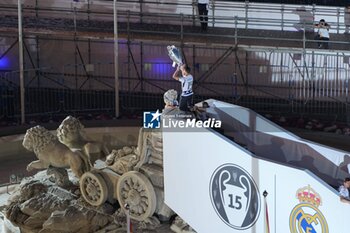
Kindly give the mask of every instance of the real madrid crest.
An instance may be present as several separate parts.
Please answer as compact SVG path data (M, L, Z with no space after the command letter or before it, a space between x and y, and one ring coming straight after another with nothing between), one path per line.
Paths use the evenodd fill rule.
M224 164L216 169L211 177L210 186L210 195L213 206L216 212L222 220L229 226L238 230L243 230L252 227L258 219L260 211L260 198L257 186L250 174L242 168L234 164Z
M308 184L308 186L301 188L297 190L296 196L300 203L295 206L291 212L289 224L291 233L327 233L329 232L327 223L325 218L321 211L317 208L322 204L322 200L320 195L313 189Z

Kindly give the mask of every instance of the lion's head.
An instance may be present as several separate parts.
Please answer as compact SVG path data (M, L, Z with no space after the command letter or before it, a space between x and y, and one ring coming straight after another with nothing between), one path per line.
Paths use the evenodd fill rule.
M43 127L38 125L27 130L23 140L22 144L27 150L32 151L36 154L41 152L47 145L56 140L57 140L56 136L50 133L47 129Z
M57 136L60 142L64 143L66 141L73 141L80 137L80 134L84 127L77 118L70 116L69 116L65 118L60 125L57 130Z

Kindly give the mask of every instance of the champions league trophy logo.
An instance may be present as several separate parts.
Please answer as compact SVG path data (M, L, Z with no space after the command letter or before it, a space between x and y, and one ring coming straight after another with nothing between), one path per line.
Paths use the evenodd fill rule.
M173 45L169 46L167 46L168 54L170 58L173 62L172 67L175 67L176 63L179 67L180 66L183 64L182 60L182 56L180 50Z
M238 178L236 173L232 174L236 177L231 177L231 174L227 171L222 171L219 176L219 190L221 195L221 199L226 210L227 216L230 223L234 225L241 226L248 211L250 199L249 200L251 189L250 184L248 178L244 175L240 175ZM229 182L232 178L238 181L238 186L230 184Z
M234 164L225 164L218 168L214 173L211 179L210 188L210 194L213 205L217 213L224 222L231 227L238 230L242 230L250 228L257 221L260 211L260 199L258 190L255 183L250 175L245 170Z

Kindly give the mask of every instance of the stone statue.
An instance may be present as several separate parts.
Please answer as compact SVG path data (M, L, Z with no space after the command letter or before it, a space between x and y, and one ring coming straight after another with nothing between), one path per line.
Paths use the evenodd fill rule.
M51 166L59 168L65 168L70 167L75 175L80 178L84 172L90 170L89 162L86 156L82 153L78 151L74 151L70 150L67 146L61 143L57 139L57 137L50 133L48 130L41 126L36 126L27 130L22 143L25 148L30 151L34 152L38 159L38 160L32 162L27 166L27 170L30 171L34 169L45 169Z
M133 228L137 232L155 232L161 226L160 222L167 222L175 213L164 203L163 140L161 129L146 130L141 128L139 132L138 143L136 147L127 146L113 150L110 155L104 143L88 140L84 134L84 127L78 119L68 115L57 129L57 137L41 126L36 126L27 130L22 145L28 150L34 152L38 159L27 166L27 170L38 169L48 169L38 173L34 176L23 180L19 188L9 200L6 210L6 218L21 229L21 232L62 233L84 232L89 233L114 233L126 231L126 211L129 214ZM181 233L196 232L179 217L172 226L171 230ZM91 171L91 163L108 155L106 162L99 161ZM76 186L77 180L74 176L79 177L79 191ZM71 167L67 172L64 168ZM113 205L118 201L120 205ZM49 177L54 176L54 181Z
M83 153L88 156L92 165L97 159L101 159L107 156L109 152L105 144L100 142L93 141L87 140L85 136L83 131L84 127L77 118L71 116L67 116L62 122L57 130L57 136L60 142L72 149L77 149L82 150Z
M164 202L163 151L162 133L158 130L144 130L142 127L139 132L138 144L136 148L132 147L125 147L119 150L115 150L107 157L106 162L107 167L93 170L84 174L80 181L80 190L85 201L94 206L99 206L107 200L112 203L116 198L124 212L126 210L126 203L130 208L130 215L132 219L143 222L155 223L150 218L156 213L160 221L168 221L174 213Z
M107 156L106 163L107 167L95 168L91 171L84 174L80 181L80 191L85 201L91 205L96 206L100 206L108 200L111 204L117 199L121 208L125 211L130 211L130 218L142 222L154 222L149 219L156 213L159 221L168 221L174 213L164 202L164 184L163 161L163 146L162 131L158 129L146 130L142 127L139 131L138 144L136 148L132 147L127 147L117 150L113 150L111 154ZM168 98L164 98L166 105ZM173 99L170 103L176 103ZM175 94L173 98L178 97Z

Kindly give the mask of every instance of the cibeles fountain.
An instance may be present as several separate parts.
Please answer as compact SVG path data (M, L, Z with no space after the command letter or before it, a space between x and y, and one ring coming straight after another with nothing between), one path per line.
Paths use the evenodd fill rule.
M109 148L105 141L90 140L86 135L84 127L78 119L68 115L63 121L56 131L50 131L41 126L36 126L27 130L22 143L24 147L35 154L37 160L28 164L27 169L39 171L33 176L25 178L7 200L3 228L5 232L41 233L104 232L127 232L129 218L134 232L195 232L164 203L163 155L162 134L160 130L139 129L138 138L136 145L120 145L115 148Z

